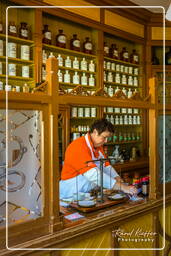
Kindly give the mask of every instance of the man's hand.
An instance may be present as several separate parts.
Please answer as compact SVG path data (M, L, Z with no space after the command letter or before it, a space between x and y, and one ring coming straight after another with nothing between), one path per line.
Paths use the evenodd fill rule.
M119 182L123 183L124 182L120 176L116 176L115 179L118 183Z

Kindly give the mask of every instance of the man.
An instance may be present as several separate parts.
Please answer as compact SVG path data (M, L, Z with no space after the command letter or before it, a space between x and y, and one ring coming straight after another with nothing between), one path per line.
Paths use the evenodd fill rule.
M103 146L107 141L114 131L114 126L110 122L105 119L101 119L94 122L90 128L90 132L83 136L73 141L68 147L65 154L65 158L63 167L62 172L60 184L60 199L68 198L72 198L75 193L80 192L89 192L96 187L100 185L100 162L90 162L93 160L97 160L102 158L106 158L103 150ZM131 186L127 186L123 184L121 178L107 160L103 165L103 187L107 189L121 190L126 193L134 194L138 192L135 187Z

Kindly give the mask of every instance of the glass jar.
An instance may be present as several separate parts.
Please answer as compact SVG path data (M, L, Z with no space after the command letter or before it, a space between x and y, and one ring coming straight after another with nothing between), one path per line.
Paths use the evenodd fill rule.
M8 35L15 36L17 36L17 28L14 21L10 21L8 27Z
M21 45L21 59L28 60L30 60L30 46L26 45Z
M0 40L0 56L3 56L3 40Z
M46 44L51 44L52 39L52 35L50 29L49 31L48 26L46 23L44 26L43 32L42 30L43 36L42 42Z
M90 37L86 37L84 42L83 45L83 52L88 54L92 54L93 45L90 39L88 38Z
M109 55L110 57L115 59L119 59L118 49L116 45L117 44L111 44L111 46L109 50Z
M8 42L8 46L7 51L8 49L7 53L8 58L9 57L16 58L17 48L17 44L12 42Z
M59 29L59 32L56 37L56 46L63 48L66 48L66 43L67 39L65 34L64 34L62 29Z
M139 64L139 56L135 49L133 49L133 51L131 55L130 56L130 62L134 64Z
M129 55L127 49L126 51L126 47L123 47L122 52L120 54L120 60L128 62L129 60Z
M104 43L104 56L108 57L109 55L109 47L105 41Z
M73 37L70 41L70 48L71 50L80 51L80 41L77 37L77 34L73 34Z
M20 24L19 33L19 37L24 39L28 39L28 32L27 23L25 22L21 22Z

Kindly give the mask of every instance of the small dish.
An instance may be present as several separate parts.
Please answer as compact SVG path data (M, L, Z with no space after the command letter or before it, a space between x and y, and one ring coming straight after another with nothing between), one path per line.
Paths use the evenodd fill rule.
M86 208L92 207L96 205L96 202L92 200L93 201L89 200L85 200L81 201L78 201L78 205L82 207L88 207Z
M113 200L120 200L125 198L126 196L124 194L120 194L119 193L115 194L108 196L108 199Z

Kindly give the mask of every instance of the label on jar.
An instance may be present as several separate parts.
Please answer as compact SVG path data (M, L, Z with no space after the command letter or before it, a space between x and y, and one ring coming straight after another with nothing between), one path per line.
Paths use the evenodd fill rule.
M92 50L92 43L87 42L86 44L85 42L85 49L88 50Z
M22 77L26 77L29 78L29 66L22 66Z
M71 114L73 118L74 117L77 117L77 109L78 108L74 107L73 106Z
M134 55L133 58L134 61L137 62L139 61L138 55Z
M16 30L16 26L14 26L10 25L9 28L9 32L14 33L18 32Z
M115 57L118 57L118 52L119 51L115 50L114 49L113 54Z
M124 54L123 52L123 56L126 60L127 59L129 58L128 53L129 52L125 52Z
M9 64L8 65L8 71L10 76L16 76L16 64L11 63Z
M11 57L16 58L16 43L8 43L8 57Z
M62 35L59 35L57 40L58 40L59 43L66 43L66 36Z
M109 47L107 46L104 47L104 52L108 54L109 52Z
M21 59L29 60L30 58L30 47L27 45L21 45Z
M26 38L28 37L28 30L26 29L21 29L21 35Z
M73 42L73 46L78 47L80 47L80 40L74 40Z
M96 117L96 108L91 108L91 117Z
M47 32L45 32L44 35L45 38L51 40L51 32L49 31Z

